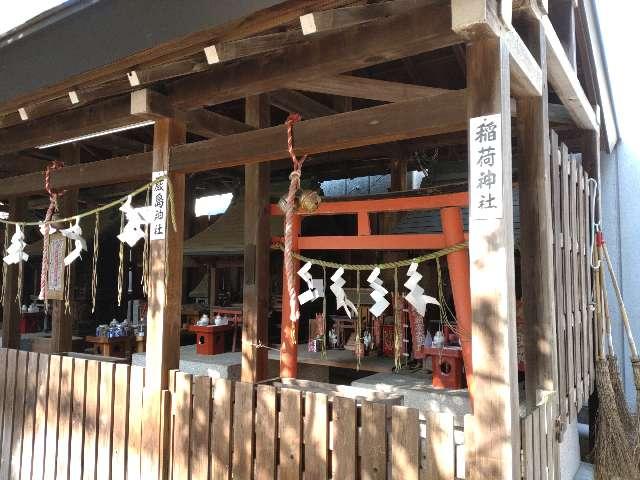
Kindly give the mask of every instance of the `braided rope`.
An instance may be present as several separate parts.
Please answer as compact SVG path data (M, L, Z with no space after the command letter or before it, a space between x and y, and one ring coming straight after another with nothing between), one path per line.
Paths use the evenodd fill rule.
M290 114L286 121L287 133L287 146L293 165L293 169L289 177L290 183L286 199L285 220L285 229L284 260L285 274L289 299L290 317L291 325L291 340L294 345L297 341L297 337L295 325L299 317L299 313L295 281L295 273L293 243L293 227L295 212L295 196L300 187L300 181L302 165L306 159L306 155L298 159L294 150L294 146L293 125L302 119L299 114Z
M100 214L97 212L95 220L93 244L92 271L92 282L91 287L92 303L92 313L95 313L96 300L97 288L97 272L99 252L99 240L100 218Z
M177 231L175 212L173 187L169 176L161 176L116 200L88 211L77 214L69 217L61 218L55 220L35 221L13 221L0 219L0 224L26 226L45 226L59 223L72 222L77 218L81 219L113 208L118 207L126 201L129 196L134 197L139 194L146 191L149 187L166 180L168 183L168 197L170 204L170 213L173 230Z
M336 269L341 268L354 271L372 270L377 267L382 270L389 269L395 269L403 267L407 267L412 263L420 263L440 258L455 252L468 248L468 242L463 242L431 253L409 259L390 262L379 264L342 264L308 257L295 252L291 253L292 257L303 262L308 262L312 264L327 268L332 268ZM280 243L275 243L271 247L285 251L285 247Z
M54 213L58 211L58 197L63 195L66 191L58 192L54 191L51 186L51 172L64 168L64 163L54 159L47 167L45 171L45 189L49 195L50 203L46 213L45 219L42 262L40 283L41 287L39 298L44 300L46 310L47 306L48 274L49 272L49 245L50 225L49 223L52 219Z

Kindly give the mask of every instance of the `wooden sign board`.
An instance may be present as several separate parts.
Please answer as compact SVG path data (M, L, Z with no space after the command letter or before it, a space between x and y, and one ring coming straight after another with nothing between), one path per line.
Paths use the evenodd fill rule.
M47 298L54 300L64 300L65 270L64 259L66 255L66 238L59 233L54 233L49 236L49 266L47 282Z

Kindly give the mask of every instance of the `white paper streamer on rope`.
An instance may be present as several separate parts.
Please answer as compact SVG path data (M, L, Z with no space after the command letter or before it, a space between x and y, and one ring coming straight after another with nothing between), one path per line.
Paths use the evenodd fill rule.
M39 229L40 233L44 236L46 232L45 231L46 227L44 223L42 223L41 225L40 223ZM49 234L53 234L53 233L57 232L57 230L53 225L49 224Z
M343 288L346 282L342 277L344 273L344 268L341 267L332 275L331 280L333 282L329 289L334 293L336 300L336 306L337 310L343 307L349 318L352 318L352 314L357 315L357 310L354 304L346 296L346 294Z
M79 222L79 218L76 218L75 224L71 227L60 232L64 237L74 241L74 249L64 258L64 265L68 266L79 258L81 258L81 252L87 250L87 246L86 241L83 237L82 229Z
M309 261L299 269L297 273L308 285L308 290L297 296L301 305L314 300L318 298L324 297L324 281L321 279L313 279L311 274L309 271L312 265Z
M16 231L12 236L10 244L7 248L7 255L3 259L4 262L9 265L13 264L17 264L23 261L28 261L29 255L24 252L24 249L27 245L24 240L25 237L20 225L16 225Z
M417 271L418 267L418 263L412 263L407 271L407 275L409 278L404 285L409 291L405 296L405 298L416 310L420 315L424 317L427 304L440 305L438 301L433 297L424 294L424 289L418 285L423 276Z
M141 227L144 224L149 224L153 221L155 211L154 207L150 206L135 208L131 205L132 198L130 195L125 202L120 208L120 211L124 212L127 222L122 231L117 237L122 242L127 244L132 248L138 241L144 237L144 232Z
M376 267L371 273L367 279L367 281L373 290L370 296L376 302L370 307L369 311L373 316L378 317L383 313L390 304L390 303L385 297L389 291L382 286L383 282L379 277L380 273L380 268Z

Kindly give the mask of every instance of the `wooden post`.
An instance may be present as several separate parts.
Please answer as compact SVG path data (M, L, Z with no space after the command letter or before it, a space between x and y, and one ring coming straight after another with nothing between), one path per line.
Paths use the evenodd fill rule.
M549 129L546 38L539 20L528 19L526 41L532 54L540 65L543 75L543 95L538 98L521 98L517 99L519 135L519 144L521 151L518 179L519 183L521 230L520 240L522 295L524 301L525 375L527 409L533 409L542 400L545 393L557 390L558 383L556 338L552 216L551 202Z
M244 258L243 303L242 357L241 379L244 382L257 382L265 379L267 372L267 350L255 346L268 343L268 323L270 288L269 260L270 254L270 166L268 162L245 166ZM267 95L246 97L245 112L245 122L251 126L258 128L268 127L270 123L270 103Z
M209 303L210 313L212 313L212 308L216 305L217 298L219 291L219 286L221 275L220 269L214 266L209 268Z
M5 276L2 280L5 287L5 296L3 306L2 347L15 349L19 348L20 338L19 330L20 308L20 300L15 300L18 290L19 264L6 266ZM9 200L9 219L14 220L23 220L26 212L26 198L16 198ZM15 232L15 226L4 225L9 229L9 239Z
M176 225L175 232L170 217L170 205L166 210L164 230L165 234L163 238L150 241L150 283L148 317L147 322L145 387L154 390L166 389L168 384L168 371L179 367L179 343L181 323L181 308L184 211L185 177L183 173L170 173L169 177L171 182ZM153 165L153 172L164 172L169 170L169 150L172 145L186 143L186 131L184 123L171 119L163 118L156 120L154 128ZM152 195L152 205L155 201L155 195Z
M290 313L289 296L286 284L286 276L283 263L282 311L281 338L282 346L280 364L280 376L283 378L297 378L297 337L295 343L292 339L292 331L293 325L290 319ZM298 239L301 229L301 217L295 214L292 227L293 237L293 247L294 251L298 251ZM296 292L299 292L300 277L295 275ZM294 270L299 269L299 261L294 260ZM299 324L295 326L296 338L299 331Z
M72 324L73 320L72 315L65 312L65 302L61 300L52 300L52 326L50 346L50 353L68 352L72 350ZM78 208L78 189L71 189L66 191L59 201L60 217L65 218L77 214ZM80 163L81 150L78 144L73 143L60 146L60 160L63 161L65 166L76 165ZM72 266L66 269L65 275L71 275L69 298L73 302L73 287L74 277L73 272L74 268Z
M467 47L468 119L494 114L500 114L501 156L494 159L502 169L502 183L495 186L502 191L503 211L501 218L483 219L470 215L469 226L469 246L472 314L473 364L475 383L474 416L476 428L476 461L472 468L474 478L511 479L520 476L519 414L516 354L516 339L513 220L509 56L509 51L503 39L491 37L474 39ZM475 199L475 185L470 182L470 202ZM472 156L477 158L478 152L469 150L471 168Z

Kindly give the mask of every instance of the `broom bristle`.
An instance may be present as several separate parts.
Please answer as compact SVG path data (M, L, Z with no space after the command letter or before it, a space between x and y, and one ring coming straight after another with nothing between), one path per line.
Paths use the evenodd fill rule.
M640 474L634 456L635 445L631 443L622 422L611 379L609 360L601 358L596 361L596 380L598 389L599 407L596 429L596 440L594 452L595 474L595 480L606 480L621 479L635 480L640 479Z

